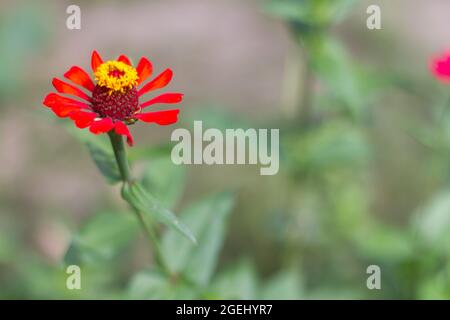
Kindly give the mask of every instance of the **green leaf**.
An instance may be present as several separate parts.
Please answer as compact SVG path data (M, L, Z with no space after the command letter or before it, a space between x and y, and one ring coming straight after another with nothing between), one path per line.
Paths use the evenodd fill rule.
M356 300L367 299L367 289L363 290L359 288L353 288L326 286L322 286L317 289L311 290L306 298L310 300ZM370 297L373 298L373 296Z
M296 270L283 270L268 281L265 285L262 291L262 299L273 300L273 299L277 300L300 299L304 297L302 289L302 284L299 272Z
M176 215L162 205L160 201L147 192L143 186L137 182L130 184L124 184L122 191L122 197L133 207L137 210L145 214L149 221L155 220L175 229L181 234L190 240L195 244L196 240L194 236L188 227L179 221Z
M351 11L355 5L357 1L358 0L331 0L330 7L331 7L330 12L331 17L333 18L333 23L337 23L341 21L347 17L347 16Z
M429 300L446 300L450 299L450 282L449 278L450 274L450 271L447 267L437 272L431 273L427 276L423 280L419 282L418 295L418 299Z
M226 227L226 222L232 208L233 202L233 195L229 193L219 193L201 200L193 204L184 210L180 216L182 220L189 224L198 240L198 245L195 246L190 243L184 242L180 238L176 233L169 231L164 235L162 242L162 249L165 261L171 272L176 274L182 273L185 278L199 286L205 286L208 284L216 265L218 256L224 240Z
M161 201L162 204L166 207L173 208L177 203L181 197L184 189L185 173L185 166L174 165L170 158L164 157L159 157L161 158L152 159L149 163L142 180L142 185L152 194Z
M445 190L436 195L422 208L416 213L413 226L413 231L417 232L423 243L433 250L437 250L443 253L448 253L450 249L450 190Z
M66 264L92 264L105 262L115 257L131 240L137 234L138 226L137 222L134 216L130 214L110 213L102 213L96 215L89 220L73 238L64 259Z
M67 129L71 135L86 145L90 154L96 165L99 170L105 178L108 183L113 184L120 182L121 180L120 172L115 159L113 151L108 139L106 139L106 135L104 136L93 136L92 134L82 131L70 124Z
M211 289L213 297L220 299L236 299L241 300L256 299L258 290L258 279L253 265L247 260L243 260L236 265L228 269L219 275L212 285Z
M340 21L349 13L355 2L355 0L271 0L265 6L265 10L271 14L287 21L299 23L311 27L325 27Z
M308 5L307 1L290 0L274 0L266 3L265 7L265 11L273 15L288 21L296 21L305 23L306 22L311 22L310 9Z
M338 102L342 104L353 117L358 118L362 116L366 106L365 98L363 94L365 90L360 75L356 69L354 63L340 43L328 35L323 34L303 38L303 42L308 54L310 61L310 66L318 76L319 80L323 81L332 97Z
M90 154L96 165L100 171L106 179L108 183L113 184L121 181L120 173L116 162L113 153L109 151L105 148L101 147L101 145L92 143L93 142L87 142L87 146L89 150Z
M414 249L412 240L409 235L409 234L397 229L386 226L379 225L375 225L365 230L358 230L354 232L354 240L353 240L361 255L373 259L389 261L400 261L412 256L414 253Z
M133 277L126 293L126 297L132 299L168 299L172 300L185 299L198 299L199 297L197 290L185 284L181 281L177 281L168 277L164 274L155 270L146 270L140 272Z
M128 291L128 297L131 299L167 299L170 297L172 289L170 283L166 277L162 274L156 271L142 271L134 276L129 286Z
M352 170L362 167L370 157L371 153L367 139L363 131L356 127L351 125L343 121L337 120L329 122L306 133L299 138L297 135L287 136L283 142L283 151L292 170L302 172L308 171L323 175L324 170L330 170L338 168L347 168L351 165Z

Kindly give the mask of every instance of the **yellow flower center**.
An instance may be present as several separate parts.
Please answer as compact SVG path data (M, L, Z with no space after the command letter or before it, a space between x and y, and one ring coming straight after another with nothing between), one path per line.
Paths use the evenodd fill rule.
M138 75L136 69L127 64L120 61L107 61L98 67L94 74L98 85L104 87L109 88L110 92L117 91L123 92L127 89L130 89L137 85Z

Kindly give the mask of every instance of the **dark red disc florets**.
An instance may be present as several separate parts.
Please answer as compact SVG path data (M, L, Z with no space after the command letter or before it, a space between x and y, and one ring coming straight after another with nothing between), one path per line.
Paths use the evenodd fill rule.
M102 117L108 117L119 120L125 120L131 118L139 109L138 96L136 88L127 89L123 92L119 91L110 91L110 89L106 87L97 85L93 91L92 102L93 110Z

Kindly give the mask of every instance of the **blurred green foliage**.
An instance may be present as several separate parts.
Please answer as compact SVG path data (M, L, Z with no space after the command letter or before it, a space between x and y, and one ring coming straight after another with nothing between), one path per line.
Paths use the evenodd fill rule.
M14 96L24 88L23 80L26 74L30 56L35 53L45 45L47 37L50 31L42 18L47 15L43 7L34 2L27 1L18 5L12 10L7 10L0 13L0 41L1 45L0 56L0 102Z
M421 79L406 79L409 75L396 74L393 70L373 70L358 62L330 27L342 21L358 1L346 0L272 0L263 3L267 12L284 22L291 31L293 41L302 49L302 60L312 75L308 93L313 97L305 100L311 111L307 120L295 118L257 123L218 108L198 109L186 117L188 123L201 118L207 126L221 129L237 127L281 127L281 170L275 182L252 182L230 192L200 192L200 185L207 190L224 186L229 174L210 176L207 170L190 176L185 167L172 165L169 144L132 148L129 156L142 173L137 190L127 190L130 204L135 204L146 213L148 221L160 220L181 230L158 226L164 268L151 259L138 220L126 206L116 208L117 202L106 203L70 231L71 239L63 261L51 262L29 245L28 230L10 213L6 204L1 203L0 230L0 298L229 299L344 299L450 299L450 192L449 188L450 122L448 90L424 85ZM421 167L427 172L414 171L402 181L395 181L398 175L383 172L383 158L390 165L402 156L403 148L389 155L380 145L391 141L380 141L374 124L379 111L372 108L388 94L383 90L389 87L390 94L405 95L430 107L426 117L419 122L397 123L396 128L407 133L426 153ZM0 40L9 44L0 54L0 88L4 96L21 88L20 80L7 76L23 56L16 56L38 48L43 34L30 6L0 22ZM72 129L74 137L83 143L106 181L114 185L121 179L107 140ZM394 202L410 187L423 181L421 175L431 176L436 182L431 187L419 185L421 199L416 199L414 194L405 194L411 209L404 213ZM78 264L82 271L82 290L66 290L66 266ZM373 264L381 266L382 290L367 290L367 267ZM193 232L198 244L193 244L179 233L190 234L181 224ZM401 193L390 193L393 182L399 183ZM17 28L17 19L27 21ZM245 181L245 174L235 177ZM318 83L321 91L314 90Z
M270 0L265 5L268 12L290 23L300 32L308 32L329 27L333 24L341 21L349 12L357 1L355 0L292 0Z

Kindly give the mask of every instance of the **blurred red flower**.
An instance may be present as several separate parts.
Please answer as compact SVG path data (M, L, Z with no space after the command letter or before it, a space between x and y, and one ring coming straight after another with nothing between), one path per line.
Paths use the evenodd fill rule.
M141 58L136 68L133 67L129 59L124 55L119 56L117 60L103 62L98 53L94 50L91 60L91 64L95 82L81 67L74 66L63 75L67 79L87 90L89 95L78 87L55 78L52 83L58 93L73 95L83 101L62 96L56 93L50 93L44 99L43 104L51 109L59 117L68 117L73 120L76 126L81 129L88 127L91 133L98 134L104 133L114 130L117 134L126 136L129 146L133 145L133 138L127 126L139 120L149 123L155 123L161 125L168 125L177 122L179 109L148 112L142 112L142 110L154 104L161 103L171 104L181 102L183 95L179 93L168 93L162 94L142 103L138 100L142 96L150 91L165 87L171 80L173 74L171 70L167 69L151 81L137 89L152 73L152 64L147 58Z
M437 57L433 59L432 59L430 67L432 72L436 78L444 82L449 83L450 81L450 52L447 52Z

